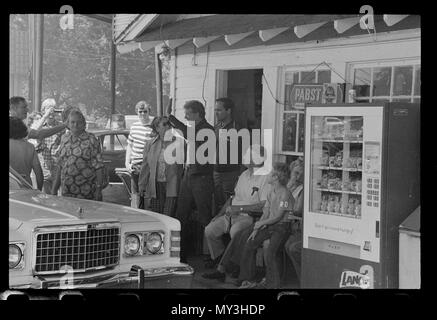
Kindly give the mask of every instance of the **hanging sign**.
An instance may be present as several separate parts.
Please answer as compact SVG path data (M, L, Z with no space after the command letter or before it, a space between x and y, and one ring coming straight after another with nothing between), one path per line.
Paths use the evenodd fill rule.
M343 93L342 92L342 85L335 83L323 83L318 84L291 84L285 86L285 92L286 110L303 110L306 103L318 104L325 103L337 103L342 102Z

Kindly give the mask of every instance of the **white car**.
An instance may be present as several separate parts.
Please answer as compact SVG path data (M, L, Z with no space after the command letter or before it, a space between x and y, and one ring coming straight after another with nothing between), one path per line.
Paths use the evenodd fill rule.
M120 287L139 288L190 288L194 270L189 265L180 263L180 222L173 218L153 212L102 202L49 195L33 189L21 176L10 167L9 172L9 288L14 289L37 288L55 288L59 289Z

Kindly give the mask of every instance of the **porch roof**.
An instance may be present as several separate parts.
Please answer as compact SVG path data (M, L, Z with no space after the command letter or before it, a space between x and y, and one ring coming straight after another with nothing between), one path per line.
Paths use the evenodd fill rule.
M368 30L360 27L360 15L314 15L290 14L278 15L268 14L264 15L254 14L217 14L188 19L177 19L176 15L159 15L154 22L144 27L142 31L131 37L132 41L119 44L118 49L121 53L131 51L139 48L144 51L154 48L164 43L172 49L191 41L196 47L200 48L211 42L218 43L222 39L223 46L217 50L233 49L253 46L321 40L370 34L400 30L420 28L420 16L414 15L374 15L375 30Z

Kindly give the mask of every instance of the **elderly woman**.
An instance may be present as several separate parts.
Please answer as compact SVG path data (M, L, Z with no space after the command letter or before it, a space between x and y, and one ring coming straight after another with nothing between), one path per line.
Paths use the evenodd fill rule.
M182 172L182 166L176 163L170 164L165 160L165 149L175 140L165 139L166 134L171 137L170 129L170 125L167 117L157 117L152 121L151 125L156 137L146 142L144 147L142 164L139 177L139 186L140 196L144 198L145 208L148 207L153 211L173 217L178 193L180 179Z
M43 184L43 174L39 160L34 146L26 140L28 133L28 129L21 119L14 117L9 117L10 121L9 128L10 132L9 143L9 163L12 168L20 174L28 182L32 185L31 172L35 172L37 188L41 191Z
M60 145L57 175L52 190L52 194L57 194L60 185L63 196L102 201L103 166L101 151L101 147L99 141L94 134L85 131L86 124L86 120L81 111L77 109L73 109L69 114L67 124L69 131L62 136Z

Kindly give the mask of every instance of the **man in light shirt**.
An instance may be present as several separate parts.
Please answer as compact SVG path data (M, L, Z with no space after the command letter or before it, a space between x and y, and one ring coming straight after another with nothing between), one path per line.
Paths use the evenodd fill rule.
M218 264L225 249L225 245L221 237L226 233L230 233L231 238L239 231L249 227L253 224L253 218L246 212L255 211L261 211L265 203L267 196L270 191L270 186L267 182L268 175L264 174L257 174L255 169L263 166L263 163L257 165L252 161L256 157L252 154L256 152L265 159L263 147L258 145L254 145L246 151L245 159L251 159L250 163L246 164L247 169L240 176L235 188L235 194L232 200L231 204L225 204L217 216L212 219L205 229L205 235L210 253L212 262L206 267L214 267ZM205 278L223 277L224 274L213 273L204 275Z
M36 139L40 140L51 136L57 133L62 131L66 128L66 124L60 124L56 126L48 128L42 128L42 127L51 113L52 113L54 108L48 108L42 118L34 123L28 133L27 139ZM22 97L15 96L10 98L9 103L9 115L20 119L24 121L27 117L28 111L29 111L28 106L26 99Z

